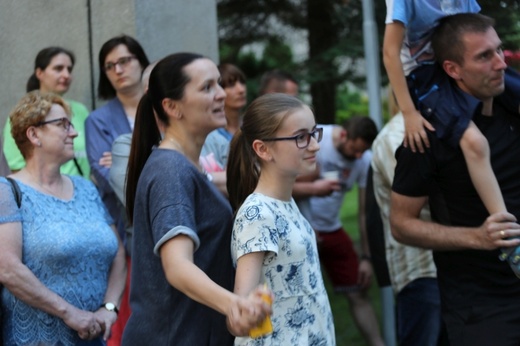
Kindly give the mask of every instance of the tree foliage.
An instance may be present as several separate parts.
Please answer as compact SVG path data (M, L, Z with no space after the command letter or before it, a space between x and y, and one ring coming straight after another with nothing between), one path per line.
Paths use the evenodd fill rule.
M219 34L221 49L221 60L235 63L245 71L252 88L256 85L259 77L264 71L274 68L283 68L296 75L304 85L308 85L313 105L318 121L325 123L334 122L338 86L343 85L346 80L363 87L365 80L363 58L364 58L362 1L347 0L217 0L219 23ZM520 32L519 21L520 0L479 0L483 13L496 19L496 28L503 41L505 47L513 50L520 48ZM306 39L308 48L308 56L302 61L294 62L288 43L287 37L293 32L301 32ZM373 0L380 47L382 43L386 8L384 0ZM242 47L254 43L262 43L267 45L260 62L252 53L243 54ZM381 65L382 83L387 83L384 69ZM251 90L253 95L256 89Z

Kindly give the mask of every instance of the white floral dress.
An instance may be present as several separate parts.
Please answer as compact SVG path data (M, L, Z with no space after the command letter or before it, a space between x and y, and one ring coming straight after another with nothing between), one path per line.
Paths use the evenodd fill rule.
M262 251L267 252L263 262L262 279L274 293L272 323L274 333L257 339L245 338L237 338L234 345L269 345L328 346L335 345L335 339L333 319L321 272L314 231L306 219L301 215L294 200L286 202L253 192L245 201L237 213L233 230L231 248L233 261L235 266L238 258L249 253Z

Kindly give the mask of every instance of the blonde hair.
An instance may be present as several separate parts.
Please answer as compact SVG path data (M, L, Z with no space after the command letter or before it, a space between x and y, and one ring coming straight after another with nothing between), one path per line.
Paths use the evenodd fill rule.
M18 148L25 159L31 156L33 148L26 134L27 129L32 126L36 126L41 122L43 122L50 111L53 104L61 105L70 118L70 109L66 102L59 95L52 93L42 93L38 90L35 90L22 97L9 115L11 126L11 134Z

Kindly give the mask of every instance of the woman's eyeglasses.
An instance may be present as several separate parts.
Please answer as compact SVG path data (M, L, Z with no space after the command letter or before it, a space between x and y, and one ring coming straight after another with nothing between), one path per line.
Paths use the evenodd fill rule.
M288 137L278 137L262 139L264 141L274 141L295 140L296 146L300 149L304 149L308 147L310 143L311 137L315 139L318 143L322 140L323 132L323 128L317 128L312 131L299 134L294 136Z
M119 58L116 62L108 62L104 65L104 69L106 72L114 70L117 65L121 66L119 67L124 67L129 64L132 60L136 58L135 56L125 56L127 57L123 57Z
M56 123L58 127L59 126L63 127L67 132L69 131L71 127L74 128L74 126L69 119L70 118L64 117L62 118L54 119L40 122L35 125L37 127L43 126L47 124Z

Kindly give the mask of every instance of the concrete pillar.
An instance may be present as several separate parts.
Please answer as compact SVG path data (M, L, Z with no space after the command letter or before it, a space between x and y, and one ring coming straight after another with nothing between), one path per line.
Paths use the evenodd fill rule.
M97 57L101 45L110 38L124 33L134 37L142 44L150 60L154 61L174 52L191 51L203 54L218 62L218 45L216 4L215 0L69 0L47 0L43 1L25 0L1 0L0 5L0 64L2 90L0 94L0 124L1 128L13 107L25 92L26 81L33 72L34 58L40 49L53 45L62 46L74 52L76 56L76 63L73 74L74 81L66 97L83 103L91 110L100 105L95 95L99 71Z

